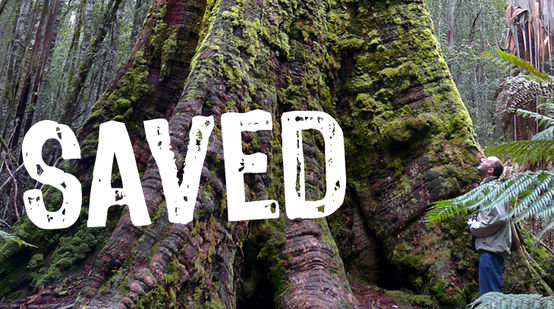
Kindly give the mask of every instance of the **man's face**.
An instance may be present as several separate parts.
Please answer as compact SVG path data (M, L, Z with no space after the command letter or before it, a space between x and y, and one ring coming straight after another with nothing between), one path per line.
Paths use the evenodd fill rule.
M478 169L482 177L484 177L488 176L488 170L491 169L491 160L488 158L481 158L480 160L480 164L478 167Z

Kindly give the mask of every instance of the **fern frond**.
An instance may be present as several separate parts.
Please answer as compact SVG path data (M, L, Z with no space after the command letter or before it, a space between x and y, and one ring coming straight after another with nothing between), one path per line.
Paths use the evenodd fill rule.
M554 125L538 133L533 136L532 140L550 140L554 139Z
M540 171L536 172L528 171L526 172L514 174L507 178L494 180L486 183L458 197L433 203L427 214L426 222L443 221L451 216L463 213L467 213L478 208L485 210L491 208L504 204L519 197L519 201L505 217L510 217L515 216L522 219L532 216L536 216L550 220L553 211L552 201L554 197L554 172L548 171Z
M537 176L534 174L524 174L516 181L507 181L503 182L504 186L502 186L500 190L493 191L483 199L483 205L495 204L494 205L500 204L502 205L508 202L513 198L518 197L523 191L528 190L529 186L537 181Z
M443 221L452 216L462 214L460 213L467 214L469 211L476 210L482 202L484 197L488 195L491 190L500 186L501 188L494 193L496 194L502 191L503 187L502 183L497 180L493 180L473 189L465 194L452 199L434 202L429 210L425 219L428 224L435 221Z
M548 206L547 206L543 209L540 211L536 213L536 216L543 219L543 221L544 221L548 223L552 221L554 221L554 201L552 200L551 200Z
M497 292L490 292L483 295L467 306L466 308L471 309L499 308L508 309L554 309L554 297L545 297L535 294L504 294Z
M554 197L554 190L550 189L552 190L547 190L544 194L522 213L518 216L518 221L527 219L541 212L551 206L551 202L553 197Z
M15 242L20 246L25 245L23 246L35 247L36 249L36 246L26 242L18 237L14 235L12 235L3 231L0 231L0 238L4 238L6 241L10 241Z
M548 127L554 126L554 118L549 117L538 113L523 109L517 109L516 112L517 114L527 118L531 118L540 123L538 124L541 125Z
M499 59L513 69L517 69L540 81L551 81L551 77L544 72L540 72L537 68L530 63L512 54L503 51L497 48L496 50Z
M508 156L515 162L530 162L535 163L540 161L551 160L554 153L554 140L527 140L523 141L512 142L491 147L486 148L487 155L493 155L501 158L507 156Z
M554 180L554 175L546 175L546 177L537 184L535 188L531 189L528 194L523 197L512 209L508 214L509 218L513 216L517 213L521 213L528 208L530 204L537 200L542 193L550 187L551 190L553 178ZM539 176L536 178L540 178L540 174Z

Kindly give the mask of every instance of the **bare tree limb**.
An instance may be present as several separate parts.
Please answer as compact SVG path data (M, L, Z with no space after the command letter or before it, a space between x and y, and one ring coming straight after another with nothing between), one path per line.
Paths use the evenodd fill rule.
M13 179L8 179L1 185L0 186L0 193L1 191L1 190ZM24 165L22 164L14 171L14 175L18 173Z
M14 175L11 171L8 165L6 163L6 169L8 173L14 182L14 189L15 191L13 196L14 208L15 214L17 219L19 220L20 218L19 212L17 208L17 192L18 194L17 180L16 180Z
M0 15L2 14L9 0L3 0L0 4Z

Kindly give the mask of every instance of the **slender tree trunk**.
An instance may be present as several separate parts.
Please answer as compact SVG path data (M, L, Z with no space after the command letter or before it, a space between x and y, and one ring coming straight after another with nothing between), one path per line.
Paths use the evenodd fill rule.
M143 8L148 4L146 3L150 1L142 0L135 0L135 6L133 18L133 26L132 31L130 37L131 40L136 40L139 33L140 32L145 15L144 12L147 11Z
M448 47L451 47L455 45L455 36L456 22L455 18L456 14L457 0L450 0L449 5L449 21L448 38L447 43L448 41Z

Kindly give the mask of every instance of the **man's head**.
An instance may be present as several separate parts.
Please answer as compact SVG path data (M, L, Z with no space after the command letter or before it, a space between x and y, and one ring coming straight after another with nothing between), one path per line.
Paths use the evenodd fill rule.
M480 174L483 179L490 176L496 176L498 177L502 175L503 170L503 166L502 162L496 157L492 156L491 157L485 158L480 160L481 163L478 168Z

